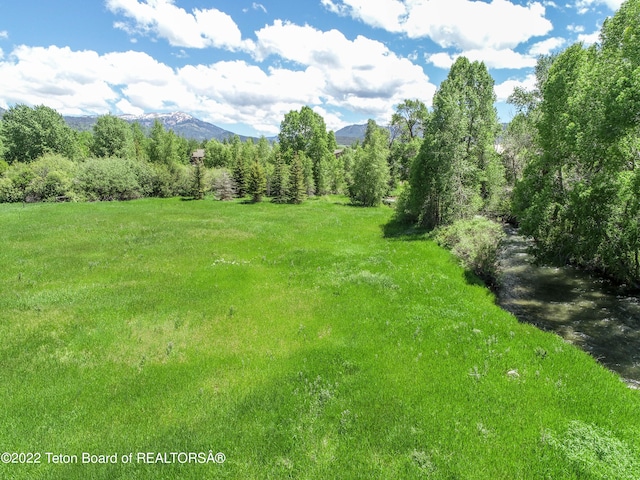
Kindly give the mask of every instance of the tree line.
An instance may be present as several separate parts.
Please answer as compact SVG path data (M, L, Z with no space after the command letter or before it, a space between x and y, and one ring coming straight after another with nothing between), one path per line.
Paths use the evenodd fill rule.
M236 136L220 141L213 139L203 142L186 139L167 129L157 120L148 132L137 123L132 124L112 115L100 116L91 131L79 132L72 130L57 111L45 106L15 105L5 112L0 126L0 202L22 202L72 200L124 200L148 196L166 197L179 195L201 198L210 193L222 200L247 197L260 202L265 196L277 203L300 203L310 196L332 194L347 194L354 203L367 206L379 204L392 187L389 163L389 132L370 120L365 140L360 144L339 150L333 131L328 131L323 118L307 106L285 115L277 142L272 143L263 137L256 141L250 138L243 142ZM204 150L204 157L191 157L195 150Z

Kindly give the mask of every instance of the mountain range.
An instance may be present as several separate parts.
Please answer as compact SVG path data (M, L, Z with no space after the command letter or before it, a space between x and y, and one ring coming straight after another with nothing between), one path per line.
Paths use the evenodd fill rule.
M232 137L236 134L211 123L201 120L183 112L175 112L171 113L151 113L139 115L122 115L118 117L130 123L138 122L145 129L150 129L157 119L168 130L172 130L177 134L184 137L201 141L214 138L220 141ZM336 139L339 145L351 145L357 141L363 141L366 128L366 124L360 125L350 125L335 132ZM63 116L69 127L79 131L87 131L92 129L97 120L98 116ZM243 142L250 138L257 141L258 138L238 135ZM6 110L0 107L0 119ZM275 141L278 137L269 137L269 141Z

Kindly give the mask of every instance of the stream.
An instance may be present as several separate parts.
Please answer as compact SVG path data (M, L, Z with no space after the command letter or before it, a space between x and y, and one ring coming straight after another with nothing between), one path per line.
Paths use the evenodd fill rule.
M520 321L532 324L544 330L556 332L566 340L588 352L606 367L618 373L631 387L640 388L640 298L624 293L607 281L571 267L537 266L528 251L533 241L519 235L514 227L506 226L507 235L498 254L499 277L498 302L500 306L514 314Z

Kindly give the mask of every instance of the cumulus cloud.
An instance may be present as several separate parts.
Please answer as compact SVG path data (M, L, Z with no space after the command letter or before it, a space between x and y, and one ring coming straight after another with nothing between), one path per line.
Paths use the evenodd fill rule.
M229 15L215 8L207 9L193 9L192 13L174 5L173 0L148 0L140 2L136 0L107 0L106 4L110 11L123 15L129 19L130 23L118 21L113 26L132 35L138 34L143 35L151 34L167 40L172 46L194 48L214 47L235 50L250 48L252 42L243 40L239 27Z
M361 37L352 41L330 32L306 31L302 35L326 35L331 40L324 49L306 53L296 48L288 48L282 43L297 44L298 38L287 37L288 29L295 26L282 24L274 27L284 29L282 37L275 35L261 47L263 55L276 55L295 64L289 68L285 65L267 67L240 60L218 62L206 65L188 65L181 68L173 68L142 52L131 51L102 54L92 51L76 51L69 48L19 46L0 60L0 76L3 80L2 108L21 102L32 105L45 104L67 115L103 114L108 112L136 114L141 112L182 110L217 124L247 124L266 134L277 133L284 114L307 104L322 112L329 128L338 129L346 124L339 113L343 107L372 118L388 121L395 105L406 98L432 98L435 89L420 67L388 51L384 45ZM327 68L327 56L336 47L340 53L328 63L335 63L336 68Z
M597 31L590 34L582 34L578 35L578 41L583 43L586 46L588 46L596 43L600 41L600 31Z
M323 5L332 12L343 15L349 15L371 26L384 29L394 33L403 33L412 38L429 38L444 48L455 47L463 50L482 49L487 48L497 50L512 48L534 37L546 35L553 27L551 23L545 16L545 8L540 2L532 2L525 6L512 3L506 0L493 0L489 3L469 0L386 0L373 3L365 0L322 0Z
M1 31L0 32L0 39L7 39L9 36L8 31L4 30L3 30Z
M495 85L494 90L496 94L498 102L505 102L517 86L526 90L533 90L536 84L536 79L535 74L531 74L522 80L513 79L509 79L499 84Z
M442 52L425 56L426 61L439 68L448 69L452 66L456 59L461 56L465 56L471 61L477 61L484 62L487 68L500 69L516 69L529 68L536 65L536 60L535 56L521 54L510 49L504 49L500 50L494 49L475 49L465 51L461 53L453 54Z
M336 30L322 31L308 25L302 26L278 20L256 32L257 42L254 54L258 60L264 60L270 56L275 56L303 67L313 67L321 74L323 81L321 95L327 104L347 108L378 119L390 117L394 105L408 98L431 98L436 88L429 80L422 68L406 58L400 58L381 42L358 36L352 41Z
M565 45L566 41L565 39L558 37L552 37L540 42L533 44L529 50L529 54L535 56L542 55L546 55L559 48Z

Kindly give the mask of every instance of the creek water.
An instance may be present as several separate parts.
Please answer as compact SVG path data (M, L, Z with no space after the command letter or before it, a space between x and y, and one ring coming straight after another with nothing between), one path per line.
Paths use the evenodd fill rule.
M506 226L507 236L500 249L498 257L499 285L497 295L499 305L514 314L520 321L532 324L544 330L552 331L588 352L608 368L618 373L631 387L640 388L640 298L627 294L607 281L571 267L556 267L536 265L529 251L532 241L518 234L516 229Z

